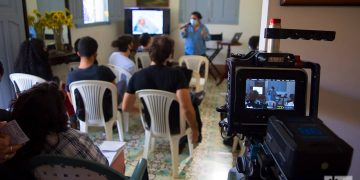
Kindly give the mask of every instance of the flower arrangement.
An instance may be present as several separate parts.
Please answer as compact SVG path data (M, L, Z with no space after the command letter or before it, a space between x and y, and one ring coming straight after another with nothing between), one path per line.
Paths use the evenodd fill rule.
M37 10L36 9L32 11L35 15L36 16L28 15L28 19L29 25L34 26L34 28L36 32L36 37L42 39L44 39L44 31L45 27L46 27L53 30L55 42L56 49L61 50L63 50L62 37L63 30L63 26L67 26L68 28L72 28L73 26L73 17L67 8L65 11L60 10L58 11L53 11L47 12L43 15Z
M63 28L63 24L64 25L70 28L73 26L73 17L70 13L68 9L64 10L66 11L55 11L45 12L46 26L51 29L58 29Z
M41 13L37 10L36 9L32 11L35 15L36 16L29 15L27 16L28 20L28 22L29 26L33 26L36 32L36 38L40 39L44 39L44 28L46 27L47 23L45 17L41 15Z
M68 9L65 10L67 11L55 11L47 12L45 13L46 25L49 28L53 30L54 34L55 41L55 45L57 50L64 50L63 44L62 41L63 27L64 25L70 28L73 26L73 17L70 13Z

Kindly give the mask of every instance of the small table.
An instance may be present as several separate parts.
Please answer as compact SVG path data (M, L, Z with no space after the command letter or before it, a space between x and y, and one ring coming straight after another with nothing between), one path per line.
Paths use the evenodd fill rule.
M70 62L80 62L80 58L75 53L70 51L66 52L51 50L49 53L49 64L52 65L56 65L66 63L66 64Z
M126 142L116 141L103 141L99 146L99 148L107 159L109 163L110 167L111 167L115 170L121 173L121 174L125 174L125 158L124 151Z
M222 44L220 45L227 46L227 56L225 57L229 58L231 54L231 46L240 46L243 44L239 42L238 42L222 41L218 43ZM225 72L220 79L220 81L216 84L217 86L221 84L227 76L227 68L228 70L226 63L225 66Z

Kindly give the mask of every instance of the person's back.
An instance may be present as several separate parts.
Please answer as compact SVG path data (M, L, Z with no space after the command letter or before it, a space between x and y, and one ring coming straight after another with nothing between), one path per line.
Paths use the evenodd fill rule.
M112 47L116 48L119 50L117 51L112 53L109 58L109 64L110 64L121 67L122 68L128 71L129 73L134 74L135 72L135 63L130 59L129 58L130 53L133 46L133 39L131 36L127 35L122 35L124 36L121 36L116 40L112 42Z
M70 93L69 86L72 82L84 80L98 80L110 82L115 83L116 76L114 74L109 68L105 66L101 66L94 64L95 60L96 60L98 44L93 38L89 37L84 37L79 41L78 48L78 52L81 58L79 68L69 73L67 77L66 84L66 90L70 100ZM111 101L112 99L110 91L106 91L104 99L105 98L103 106L105 119L106 121L110 119L113 114L111 106ZM74 92L78 95L76 97L77 107L77 111L76 113L79 119L84 120L85 116L83 105L82 98L78 97L81 95L77 92Z
M31 173L28 168L29 162L33 157L42 154L51 154L86 159L107 165L108 163L106 158L87 135L78 131L68 127L68 117L66 114L64 99L64 94L54 82L47 82L38 84L20 94L12 106L13 108L12 118L17 120L16 121L27 136L28 136L29 140L22 148L17 151L15 156L9 160L0 168L0 172L5 172L1 175L1 179L31 179L32 177Z
M44 42L42 40L36 39L32 39L30 40L26 40L21 44L18 56L17 57L14 68L14 72L19 73L24 73L34 75L42 78L48 81L53 80L59 81L58 80L58 78L54 78L50 65L48 61L48 55L46 51L44 50L45 46Z
M135 92L144 89L155 89L167 91L175 93L179 102L171 105L170 112L170 116L175 118L171 118L169 124L171 133L176 133L179 131L179 127L177 118L179 117L179 110L180 108L185 118L189 124L193 132L193 142L197 142L199 133L197 128L194 109L191 104L190 95L184 74L180 70L166 67L167 60L173 52L174 44L173 40L165 36L156 36L149 52L152 61L151 66L141 70L133 75L129 83L128 88L125 94L122 107L125 112L134 112L138 111L138 108L134 106L135 102ZM145 105L144 112L145 120L149 122L149 118Z
M138 72L133 75L131 84L129 84L130 87L131 85L130 90L134 89L138 90L145 89L155 89L167 91L175 93L177 89L186 88L189 86L186 83L185 77L182 72L178 69L173 68L162 65L152 65Z

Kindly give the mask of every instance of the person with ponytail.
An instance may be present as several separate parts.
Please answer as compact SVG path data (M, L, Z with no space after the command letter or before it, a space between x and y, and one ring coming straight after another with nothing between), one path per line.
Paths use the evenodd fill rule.
M135 67L136 67L134 63L129 57L129 56L134 45L133 38L132 36L128 35L123 35L119 37L119 38L112 42L112 47L117 48L117 51L114 52L110 55L109 60L109 64L110 64L121 67L122 68L126 70L131 74L134 74L136 69Z

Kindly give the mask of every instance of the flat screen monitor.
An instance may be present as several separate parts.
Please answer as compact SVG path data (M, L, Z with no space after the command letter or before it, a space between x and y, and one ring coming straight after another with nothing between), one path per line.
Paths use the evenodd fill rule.
M271 79L253 78L249 79L249 77L246 81L246 85L245 89L246 97L244 100L246 110L247 109L273 110L294 110L295 100L296 95L295 92L295 87L296 81L293 79Z
M268 117L273 116L281 117L286 116L298 116L305 115L306 103L307 74L303 69L259 68L255 67L251 68L243 67L239 67L236 71L234 92L231 96L232 100L228 101L233 103L231 106L231 113L234 120L242 125L247 124L261 124L266 125Z
M139 35L146 33L154 35L167 34L169 34L170 28L170 10L166 8L127 8L129 9L125 9L125 26L124 24L126 34Z

